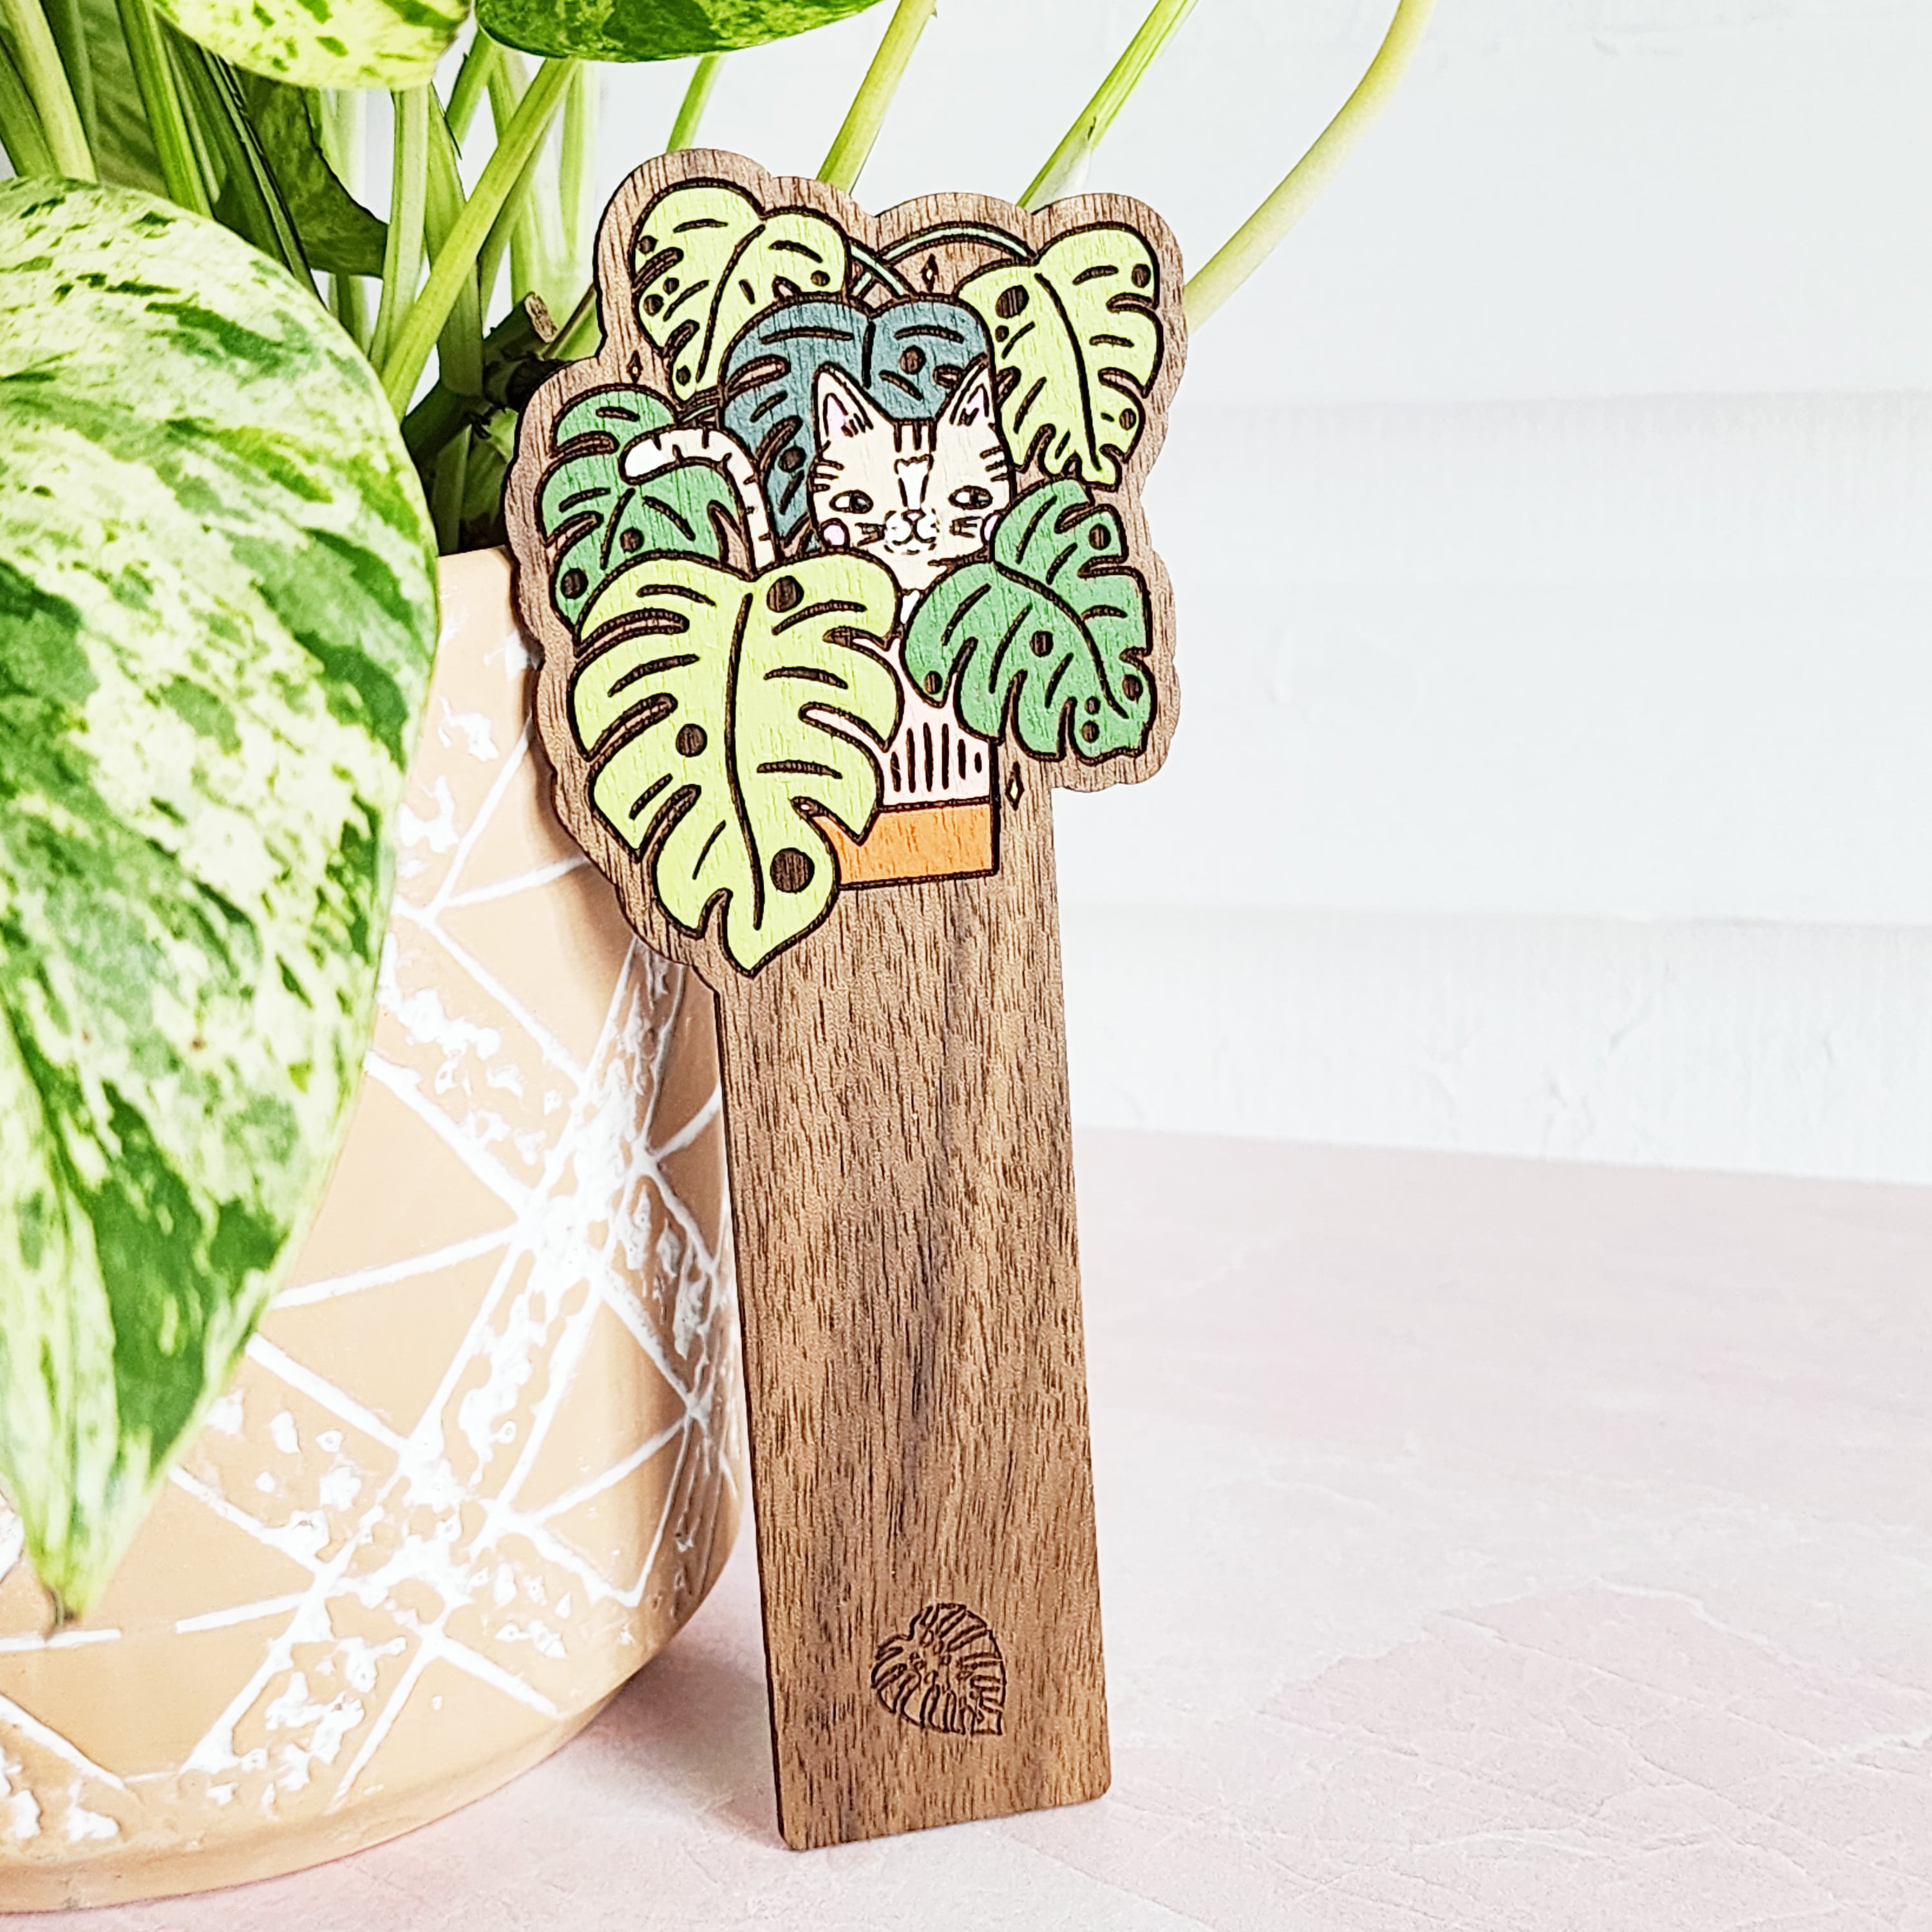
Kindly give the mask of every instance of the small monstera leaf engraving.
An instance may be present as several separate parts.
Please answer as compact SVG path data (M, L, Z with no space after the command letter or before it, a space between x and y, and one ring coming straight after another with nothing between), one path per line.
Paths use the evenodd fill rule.
M1017 500L994 532L991 560L964 565L940 580L919 605L908 631L904 658L910 679L937 701L953 686L957 714L969 730L996 740L1010 726L1018 742L1036 758L1059 759L1070 749L1088 762L1144 750L1155 713L1148 592L1140 574L1122 562L1126 544L1120 517L1109 507L1094 503L1078 483L1063 480L1039 486Z
M633 481L625 474L625 457L634 444L670 424L671 415L658 398L644 389L622 385L594 392L571 404L556 422L551 442L558 460L545 475L538 492L536 515L550 554L551 594L559 613L573 626L613 578L645 553L685 552L721 562L725 554L724 530L740 515L740 500L718 469L699 463L680 464Z
M960 284L958 298L978 310L990 332L1000 380L1002 425L1016 464L1112 488L1144 426L1148 398L1162 359L1162 332L1155 312L1159 268L1150 246L1137 232L1106 224L1074 231L1054 242L1034 262L985 268Z
M848 273L848 244L842 231L821 215L798 208L766 214L736 188L706 182L668 189L647 208L640 224L633 255L633 295L644 334L664 353L675 395L682 401L717 386L730 344L749 322L778 302L842 291Z
M1005 1661L994 1631L982 1617L964 1605L944 1602L927 1606L914 1618L908 1630L890 1636L877 1647L870 1682L884 1708L922 1730L964 1736L998 1736L1003 1733L1007 1679Z
M890 419L925 420L937 416L972 362L990 353L984 326L974 310L950 299L916 299L895 302L875 311L840 298L789 303L770 311L739 334L724 364L722 425L753 454L771 503L773 520L781 538L791 538L808 514L808 476L815 449L812 424L814 385L820 369L834 366L853 380Z
M748 579L699 558L669 556L644 559L611 584L589 611L568 700L572 728L592 766L590 796L598 817L648 864L656 900L676 925L697 934L721 898L722 945L738 968L752 972L815 926L827 914L838 884L837 860L814 819L824 814L862 841L880 803L878 753L897 729L900 688L879 646L895 623L898 589L884 567L860 556L810 557Z

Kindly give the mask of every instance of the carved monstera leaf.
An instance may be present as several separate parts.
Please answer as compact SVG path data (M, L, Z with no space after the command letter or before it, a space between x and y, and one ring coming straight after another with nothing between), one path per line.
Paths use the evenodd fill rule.
M878 808L878 755L898 728L900 688L878 646L895 622L898 590L887 571L866 558L847 556L808 558L748 579L698 558L643 560L610 584L588 612L568 704L572 728L592 766L590 796L597 816L647 863L656 900L687 932L700 933L720 899L722 945L739 968L752 972L814 928L827 914L839 880L836 856L814 820L824 814L862 840Z
M1139 573L1123 563L1126 537L1118 513L1092 502L1079 484L1063 480L1038 487L1018 500L995 530L991 560L964 565L941 579L919 605L909 628L904 652L908 675L937 701L952 686L958 716L970 730L998 740L1008 728L1027 752L1042 760L1060 759L1071 750L1088 762L1144 750L1154 716L1148 592Z
M699 463L682 464L633 482L624 475L625 454L635 442L670 424L670 411L650 392L626 385L592 392L573 403L557 420L552 438L558 462L545 476L537 498L538 520L550 552L551 595L559 612L573 627L612 579L644 553L685 552L721 562L725 554L723 528L740 515L740 501L718 469Z
M1162 332L1155 313L1159 268L1148 243L1133 230L1110 224L1074 231L1051 244L1034 262L985 268L960 284L958 298L976 309L991 333L1000 385L1002 427L1017 465L1037 464L1048 476L1073 476L1112 488L1144 426L1148 400L1162 358Z
M729 351L724 368L722 424L754 456L770 500L775 525L781 538L790 538L808 514L808 477L814 450L812 421L814 386L820 369L835 366L850 378L890 418L923 420L937 416L970 364L990 352L985 328L976 312L961 303L942 299L902 300L874 312L839 299L796 302L772 310L741 333Z
M740 190L720 184L695 182L668 190L645 212L633 256L634 298L643 332L666 356L674 391L681 401L718 386L730 346L745 326L778 303L843 290L848 273L848 244L841 230L820 215L799 208L764 214Z

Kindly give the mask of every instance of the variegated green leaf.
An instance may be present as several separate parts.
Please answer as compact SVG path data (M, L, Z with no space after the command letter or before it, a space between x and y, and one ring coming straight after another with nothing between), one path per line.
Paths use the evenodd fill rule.
M494 38L529 51L620 62L666 60L754 46L804 32L864 10L878 0L479 0L478 19Z
M278 80L319 88L400 89L426 84L468 15L468 0L155 0L156 5L190 38L239 66Z
M173 1455L227 1379L319 1196L359 1078L391 880L391 820L416 734L435 638L433 541L413 470L369 368L308 292L237 237L169 206L125 190L0 183L0 1483L26 1521L29 1556L59 1604L80 1612L97 1594Z

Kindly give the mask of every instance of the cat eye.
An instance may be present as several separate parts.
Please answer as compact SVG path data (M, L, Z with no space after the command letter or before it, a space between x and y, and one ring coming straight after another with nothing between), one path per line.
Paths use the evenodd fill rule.
M954 507L964 510L981 510L989 507L993 501L992 493L980 486L965 486L953 491L948 500Z
M873 499L862 490L853 490L843 492L830 499L830 507L834 511L851 515L862 515L873 508Z

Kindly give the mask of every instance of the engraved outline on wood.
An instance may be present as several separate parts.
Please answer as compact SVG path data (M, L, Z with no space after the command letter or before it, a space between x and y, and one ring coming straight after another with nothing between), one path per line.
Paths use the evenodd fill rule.
M545 382L523 415L506 500L520 612L543 651L537 708L563 820L615 886L636 929L714 985L764 966L824 926L844 886L870 888L996 873L1007 775L1032 762L1049 784L1088 790L1150 776L1163 760L1178 712L1171 590L1138 503L1186 351L1178 250L1156 214L1125 196L1079 196L1034 214L975 194L926 196L873 218L822 182L770 176L736 154L685 149L636 170L606 210L597 248L602 350ZM977 382L991 388L988 483L998 502L962 553L983 487L956 519L943 566L902 561L874 528L846 530L810 500L831 422L884 418L904 470L931 456L938 424ZM776 578L839 572L798 620L817 620L767 728L755 764L726 758L738 687L699 670L710 712L694 734L676 619L695 604L752 605ZM545 501L545 487L569 464L608 473L599 502ZM948 786L920 786L909 764L927 726L946 734ZM580 703L580 679L613 650L626 656L594 708ZM736 646L709 610L699 658ZM681 740L709 746L708 773L688 770ZM608 405L628 421L585 426L584 404Z
M962 1604L944 1603L928 1605L913 1618L907 1630L889 1636L878 1646L870 1676L871 1687L885 1710L921 1730L951 1735L994 1738L1003 1735L1007 1683L1005 1662L995 1634L983 1618Z

